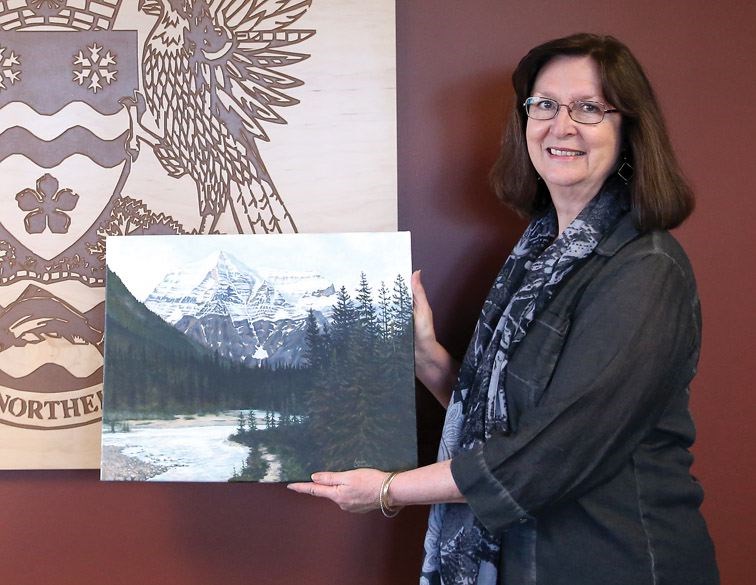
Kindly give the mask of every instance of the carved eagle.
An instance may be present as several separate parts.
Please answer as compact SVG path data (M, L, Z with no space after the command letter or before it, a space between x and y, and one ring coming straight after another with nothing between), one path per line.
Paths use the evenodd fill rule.
M305 59L310 55L292 51L291 47L311 37L316 31L292 28L311 6L311 0L140 0L138 9L157 18L144 44L142 67L144 97L140 94L126 105L136 106L137 118L132 128L131 154L136 157L141 142L146 142L171 177L189 176L195 181L201 233L218 232L220 219L229 214L238 233L258 233L298 231L261 157L257 140L269 141L264 123L286 124L277 110L299 103L288 92L304 82L284 73L280 70ZM148 130L141 120L146 111L159 131Z

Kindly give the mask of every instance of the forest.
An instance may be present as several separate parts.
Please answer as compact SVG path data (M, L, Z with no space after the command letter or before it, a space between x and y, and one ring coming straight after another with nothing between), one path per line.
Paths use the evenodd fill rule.
M108 274L105 361L105 425L114 430L124 430L123 421L239 410L239 422L231 439L251 447L247 462L234 479L257 482L265 476L267 465L261 454L273 453L283 465L280 480L301 479L318 469L338 470L364 466L383 468L409 468L416 465L412 303L406 281L398 274L390 290L382 281L375 296L364 272L354 299L343 285L337 292L331 318L326 325L311 311L307 317L304 367L252 367L221 357L182 334L138 302L113 272ZM252 414L254 410L267 412L263 429Z

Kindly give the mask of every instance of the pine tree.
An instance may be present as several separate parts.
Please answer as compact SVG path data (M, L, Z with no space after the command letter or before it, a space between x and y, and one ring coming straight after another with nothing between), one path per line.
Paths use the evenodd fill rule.
M380 351L382 343L382 333L378 316L367 279L363 272L358 293L358 313L360 317L360 330L359 345L355 349L355 364L352 374L354 382L353 391L354 407L359 416L355 421L354 438L354 457L364 465L375 467L379 465L383 451L379 437L382 432L382 412L387 405L380 400L381 391L381 368Z
M310 367L316 369L323 368L327 355L328 350L327 343L327 338L325 334L321 334L319 326L313 310L309 309L306 321L306 327L305 331L306 337L306 348L304 354L305 359Z
M382 280L381 285L378 291L379 310L378 315L378 327L380 336L383 341L389 340L391 333L391 299L389 291Z
M358 316L355 310L354 304L344 285L342 285L336 295L336 303L333 308L331 338L333 345L337 351L344 349L351 342L355 332L355 326L358 321Z
M306 339L307 343L306 358L310 366L308 370L309 378L307 385L308 389L306 401L308 408L308 418L305 427L309 440L310 449L308 453L303 455L302 467L309 471L313 471L326 468L320 445L328 440L329 422L328 418L334 398L328 378L328 373L330 369L331 346L329 342L330 337L324 326L324 332L320 333L314 311L309 311L306 329ZM347 302L343 299L342 313L348 308Z
M251 432L256 431L257 429L257 423L255 413L255 411L250 409L247 414L247 426Z
M392 335L390 348L385 357L385 367L382 371L383 400L393 405L393 416L387 416L384 422L387 428L395 429L393 433L387 433L382 439L387 448L398 458L405 458L411 464L416 456L416 437L414 421L408 420L404 413L414 414L414 394L411 390L414 373L412 306L412 298L404 280L401 275L397 275L394 285L391 307Z
M412 320L412 299L408 288L401 274L398 274L394 283L391 307L393 326L393 333L395 337L401 336L407 333L411 326Z
M240 437L244 435L246 431L245 425L246 421L243 411L240 410L238 414L237 423L236 435Z
M354 357L359 320L355 307L345 287L343 286L337 291L336 300L332 313L332 325L328 335L327 354L322 366L317 367L313 373L312 389L308 402L308 427L312 450L306 464L312 468L329 469L333 470L344 469L351 466L351 462L345 463L353 439L350 435L354 425L350 419L357 415L350 398L354 395L351 378L355 370Z
M359 286L356 299L356 312L359 324L364 334L371 338L375 337L378 328L377 317L370 287L365 273L361 271Z

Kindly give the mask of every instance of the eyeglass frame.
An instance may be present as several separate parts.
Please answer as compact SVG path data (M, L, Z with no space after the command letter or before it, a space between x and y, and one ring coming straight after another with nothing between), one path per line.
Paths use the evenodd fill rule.
M567 104L559 103L556 99L543 96L529 96L522 105L528 118L540 121L546 121L555 119L558 115L561 107L567 108L569 118L578 124L593 125L599 124L604 121L606 113L619 113L618 109L609 107L605 104L601 102L592 100L575 100ZM586 122L575 119L572 114L574 105L580 103L597 105L602 113L602 118L596 122ZM553 116L549 118L535 118L529 115L528 110L528 105L535 105L529 101L534 100L549 101L555 103L557 107Z

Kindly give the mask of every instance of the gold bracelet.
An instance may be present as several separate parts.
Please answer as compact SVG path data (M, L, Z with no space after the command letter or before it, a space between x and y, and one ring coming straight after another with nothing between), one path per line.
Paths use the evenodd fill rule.
M378 501L380 509L383 515L388 518L394 518L399 512L401 508L391 508L387 502L388 491L392 482L399 473L397 470L388 474L384 480L380 488Z

